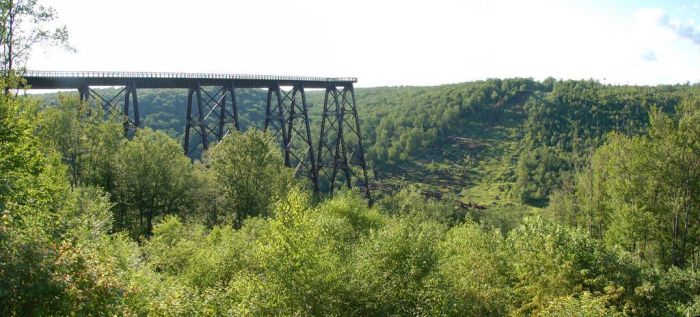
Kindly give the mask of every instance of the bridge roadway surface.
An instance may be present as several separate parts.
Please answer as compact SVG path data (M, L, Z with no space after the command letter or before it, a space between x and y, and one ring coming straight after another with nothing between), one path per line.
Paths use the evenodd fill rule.
M116 86L133 85L137 88L191 88L201 86L221 86L232 85L236 88L270 88L280 86L294 86L301 85L305 88L328 88L341 86L350 88L357 80L351 77L340 77L336 78L322 77L287 76L201 73L146 72L120 72L98 71L40 71L28 70L23 76L32 89L78 89L85 86Z

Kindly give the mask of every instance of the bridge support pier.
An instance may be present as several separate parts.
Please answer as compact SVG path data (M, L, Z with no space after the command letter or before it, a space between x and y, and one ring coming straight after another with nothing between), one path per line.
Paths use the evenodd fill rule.
M344 185L348 188L357 187L364 192L364 196L371 202L371 194L359 121L355 99L354 89L351 84L340 89L336 87L326 88L323 108L317 160L318 175L321 183L332 195L336 187L341 189Z
M295 175L305 175L309 178L315 194L319 194L320 190L316 165L316 159L311 135L311 131L305 92L303 85L296 85L289 91L281 91L282 108L286 110L287 119L283 126L286 131L286 137L284 149L285 164L295 170Z
M123 113L127 120L124 122L125 135L134 135L137 128L141 127L140 122L139 107L136 87L134 83L131 83L125 87L124 106ZM133 110L133 120L131 117L129 112L131 106Z
M85 85L82 85L78 88L79 96L81 102L85 102L89 100L90 95L89 94L89 86L84 84Z
M285 115L285 110L282 101L280 86L275 86L268 88L265 120L263 128L264 133L270 130L270 134L277 140L279 140L282 149L284 150L288 142L286 123L287 119ZM290 166L289 157L287 156L285 151L284 157L286 166Z
M105 116L119 115L125 122L125 134L141 126L137 89L156 89L167 88L188 89L188 97L184 145L185 155L196 157L209 148L210 143L223 140L232 129L240 130L236 88L257 89L267 89L264 129L277 138L283 149L286 166L294 168L295 173L309 178L316 194L322 189L332 191L340 187L359 188L371 199L367 168L353 86L356 78L344 78L215 74L106 72L55 72L29 71L23 76L33 89L78 89L81 103L98 106ZM305 88L326 90L318 148L314 147L305 92ZM124 87L113 96L104 96L114 90L96 91L90 87ZM280 87L292 87L289 91L283 91Z
M127 84L115 94L111 96L104 96L97 92L87 85L82 85L78 88L79 96L81 104L85 104L92 100L96 106L100 106L104 116L106 118L112 115L123 115L124 123L124 132L127 137L133 136L136 128L140 127L140 120L139 109L136 86L134 82ZM123 105L118 104L123 97ZM134 111L130 116L130 109Z
M222 86L206 88L199 84L189 89L188 93L187 114L185 131L184 150L185 154L192 157L195 153L197 149L204 151L208 149L211 142L216 142L220 141L233 129L240 131L240 127L238 117L238 108L235 89L232 83L227 83Z

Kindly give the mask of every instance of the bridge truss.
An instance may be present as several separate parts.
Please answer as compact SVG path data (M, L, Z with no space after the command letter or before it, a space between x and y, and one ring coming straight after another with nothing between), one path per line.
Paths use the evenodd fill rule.
M183 150L185 154L191 157L208 149L215 143L222 140L233 130L240 130L236 88L251 88L268 90L263 129L279 141L283 151L285 165L295 170L295 175L308 178L315 193L327 192L331 194L340 187L359 188L371 202L371 195L354 89L355 78L340 78L189 73L83 72L27 71L24 77L31 89L77 89L81 100L86 102L91 100L100 105L105 115L122 116L126 135L133 133L142 125L139 115L138 89L173 88L187 88L187 112ZM318 145L314 147L305 89L324 89L325 94ZM106 96L91 87L120 87L114 95Z

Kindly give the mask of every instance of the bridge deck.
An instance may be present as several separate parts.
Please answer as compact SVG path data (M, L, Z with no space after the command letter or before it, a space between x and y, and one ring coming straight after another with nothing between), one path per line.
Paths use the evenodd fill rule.
M76 89L85 85L92 86L122 86L128 84L133 84L138 88L191 88L197 86L220 86L232 84L237 88L268 88L276 86L292 86L302 84L306 88L324 88L332 86L349 86L356 82L356 78L346 77L335 78L321 77L287 76L261 75L227 74L199 73L146 72L124 72L82 71L78 72L68 71L37 71L29 70L23 76L32 89Z

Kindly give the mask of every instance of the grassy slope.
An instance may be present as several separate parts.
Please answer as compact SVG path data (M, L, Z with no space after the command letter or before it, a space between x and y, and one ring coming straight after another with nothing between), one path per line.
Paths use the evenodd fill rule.
M503 115L496 121L478 117L466 118L467 123L449 136L443 137L434 147L422 149L406 163L402 163L394 169L388 169L377 180L381 187L399 188L408 184L414 184L428 192L455 195L463 202L487 206L507 204L520 204L511 192L515 179L515 168L519 151L519 143L527 116L521 102L517 104L509 104Z

